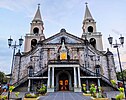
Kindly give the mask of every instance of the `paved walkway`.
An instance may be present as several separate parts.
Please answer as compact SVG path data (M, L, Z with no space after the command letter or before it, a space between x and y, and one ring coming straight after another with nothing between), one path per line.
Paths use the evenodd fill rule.
M90 96L83 96L82 93L76 93L68 91L64 92L59 91L57 92L51 93L47 93L47 95L45 96L40 96L40 99L38 100L90 100ZM110 92L107 91L105 92L108 98L112 98L116 96L118 93L119 95L119 91L108 91ZM26 92L20 92L19 97L23 98ZM15 92L12 92L10 96L10 98L16 97L15 96ZM3 95L7 95L7 92L4 92Z
M53 93L48 93L47 96L40 96L39 100L90 100L90 96L83 96L82 93L66 92L57 92Z

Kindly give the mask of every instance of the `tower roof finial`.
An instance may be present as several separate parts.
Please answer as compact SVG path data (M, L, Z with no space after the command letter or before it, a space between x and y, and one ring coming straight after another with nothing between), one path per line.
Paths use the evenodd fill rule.
M40 4L38 4L38 8L33 20L37 21L36 20L42 21L40 10Z
M40 8L40 3L38 3L38 8Z
M85 2L86 5L89 3Z
M86 7L84 20L89 19L93 19L93 18L88 7L88 3L86 2L85 1Z

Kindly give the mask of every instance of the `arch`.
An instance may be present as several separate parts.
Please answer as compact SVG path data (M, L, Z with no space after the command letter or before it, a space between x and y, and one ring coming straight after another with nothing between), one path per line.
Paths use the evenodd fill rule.
M91 26L88 27L88 32L93 32L93 27Z
M37 44L37 40L36 39L32 39L31 42L31 48L33 49Z
M33 30L33 33L37 35L39 32L39 28L35 27Z
M32 66L30 66L29 65L28 70L29 77L33 76L34 72L34 70Z
M91 38L90 40L90 44L95 48L96 48L96 39L95 38Z
M98 64L94 66L95 73L98 74L105 74L103 72L103 68L99 65Z
M65 37L61 37L61 45L64 41L65 44Z
M69 81L68 85L68 89L71 90L72 86L71 77L70 73L67 71L63 70L59 72L58 72L56 76L56 89L58 92L59 88L59 76L65 73L68 77L68 83Z

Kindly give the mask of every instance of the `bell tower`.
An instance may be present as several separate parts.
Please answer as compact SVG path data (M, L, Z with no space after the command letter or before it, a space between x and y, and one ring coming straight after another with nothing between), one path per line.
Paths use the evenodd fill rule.
M88 3L84 3L86 4L85 16L84 17L82 29L83 31L82 37L83 39L87 38L87 39L92 46L96 49L102 51L103 49L102 39L102 35L101 32L97 32L96 27L96 23L93 17L92 16L87 4Z
M25 39L24 53L25 52L27 52L33 49L37 46L38 41L41 39L41 41L45 39L45 37L43 33L44 30L43 23L41 16L40 9L40 4L38 4L38 8L34 17L31 24L30 34L26 34Z

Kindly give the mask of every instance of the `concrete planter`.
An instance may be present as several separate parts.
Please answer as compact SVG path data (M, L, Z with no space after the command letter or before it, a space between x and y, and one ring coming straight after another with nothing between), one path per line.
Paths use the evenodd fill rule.
M87 93L89 94L83 93L84 96L91 96L91 94Z
M22 100L22 98L9 98L9 100Z
M108 98L95 98L91 97L91 100L111 100Z
M39 100L36 98L25 98L22 100Z

